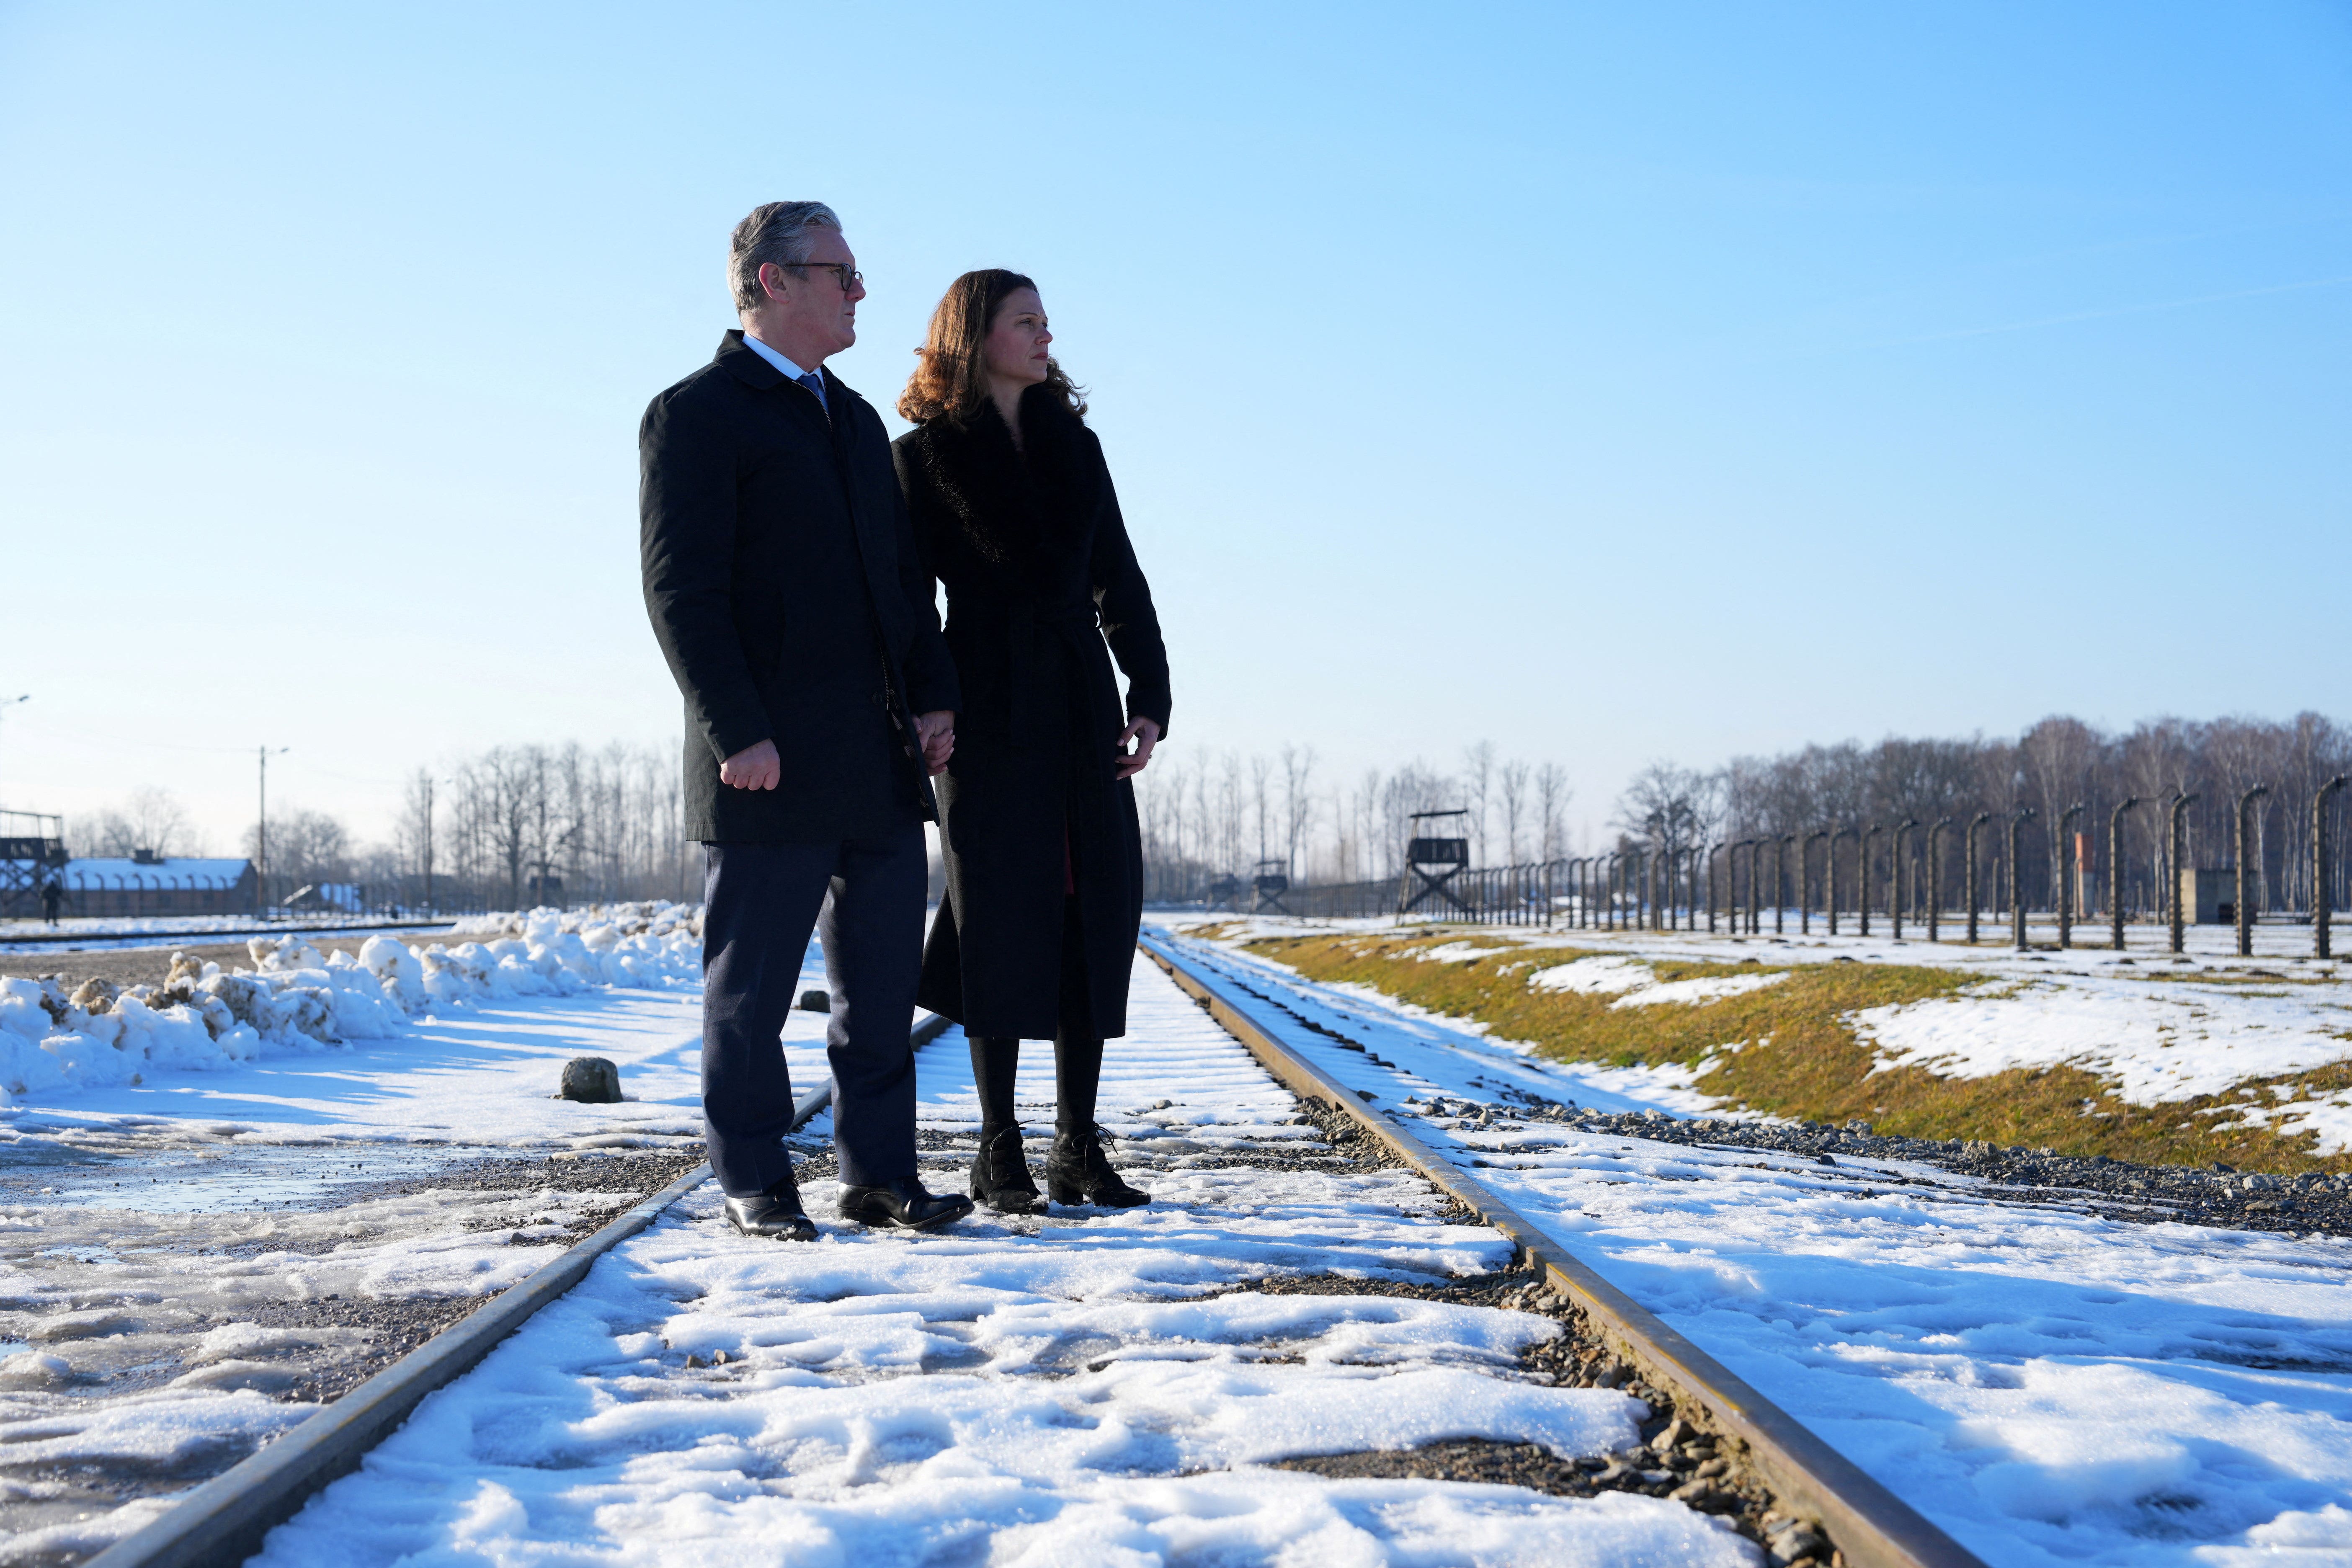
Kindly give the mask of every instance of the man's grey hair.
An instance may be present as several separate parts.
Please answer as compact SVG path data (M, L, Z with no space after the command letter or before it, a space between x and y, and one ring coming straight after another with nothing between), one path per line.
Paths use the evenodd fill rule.
M806 264L814 247L809 230L821 227L841 230L839 218L826 204L811 201L766 203L753 209L732 231L728 261L729 284L738 311L752 311L767 300L759 279L759 268L766 263L792 268Z

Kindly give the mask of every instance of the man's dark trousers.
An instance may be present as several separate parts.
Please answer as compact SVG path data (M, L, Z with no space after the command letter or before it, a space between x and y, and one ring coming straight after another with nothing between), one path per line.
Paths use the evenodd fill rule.
M929 863L921 827L911 822L881 837L814 845L736 843L705 844L703 1099L709 1157L724 1194L739 1197L761 1193L790 1173L782 1140L790 1126L794 1100L779 1038L794 1002L812 929L821 938L832 990L826 1046L835 1088L832 1112L842 1182L874 1186L917 1174L914 1132L915 1070L909 1033L920 959Z

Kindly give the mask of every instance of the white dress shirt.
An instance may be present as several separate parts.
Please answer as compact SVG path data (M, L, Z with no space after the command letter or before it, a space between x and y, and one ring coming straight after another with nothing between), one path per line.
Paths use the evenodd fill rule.
M798 383L813 373L803 369L783 354L746 331L743 339L746 345L785 375L787 379ZM818 372L818 384L814 389L822 406L826 406L826 399L822 388L822 374Z

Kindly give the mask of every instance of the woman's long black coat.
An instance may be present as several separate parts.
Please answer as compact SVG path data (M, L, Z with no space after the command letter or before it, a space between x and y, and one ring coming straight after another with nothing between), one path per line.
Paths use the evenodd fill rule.
M952 762L938 782L948 891L926 947L918 1000L977 1036L1050 1039L1060 1023L1065 889L1074 887L1094 1033L1104 1039L1124 1035L1127 989L1143 901L1140 840L1131 784L1114 778L1115 741L1129 718L1151 718L1165 731L1171 707L1166 654L1148 585L1133 554L1098 439L1051 389L1038 385L1022 399L1023 450L992 405L968 416L962 428L936 418L894 443L896 462L924 563L947 591L946 637L963 692ZM1120 704L1111 653L1130 683Z

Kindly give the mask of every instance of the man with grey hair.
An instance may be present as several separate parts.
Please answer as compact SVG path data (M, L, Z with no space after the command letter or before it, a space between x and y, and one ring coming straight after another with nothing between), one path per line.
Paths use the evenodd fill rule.
M951 752L958 688L877 414L823 364L856 341L855 309L866 293L837 218L824 204L794 201L758 206L733 231L727 276L742 327L727 332L712 362L655 397L641 424L641 569L654 631L686 700L686 831L705 847L703 1098L709 1154L733 1224L749 1235L814 1240L784 1145L794 1101L780 1041L813 929L822 940L832 992L827 1042L844 1216L861 1223L929 1229L971 1212L968 1198L929 1194L917 1177L911 1026L929 869L920 822L937 816L929 783Z

